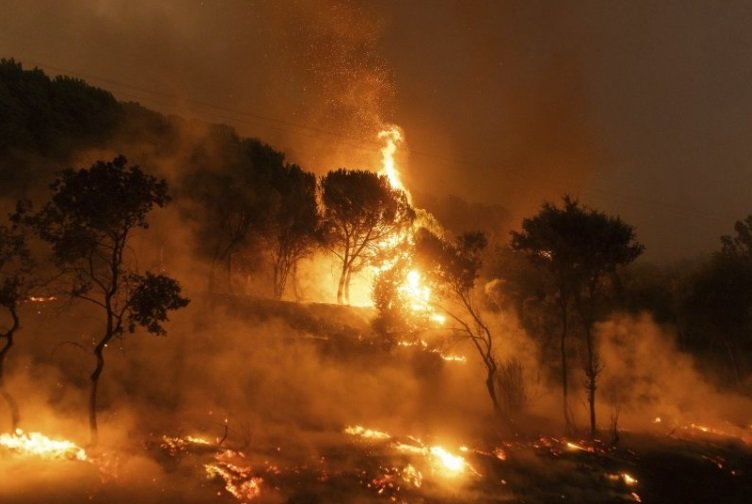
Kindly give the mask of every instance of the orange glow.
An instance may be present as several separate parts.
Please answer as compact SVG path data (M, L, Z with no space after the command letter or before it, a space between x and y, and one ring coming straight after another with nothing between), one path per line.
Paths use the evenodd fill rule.
M414 229L409 229L385 238L379 247L381 250L391 252L391 257L380 264L373 265L370 274L371 284L376 276L395 267L399 261L405 261L409 266L404 278L397 287L397 292L408 315L423 318L440 326L445 323L445 316L436 312L431 303L432 292L424 277L423 273L413 265L412 253ZM380 174L386 176L392 188L404 192L409 202L413 199L401 180L395 157L399 145L405 140L400 128L392 124L378 133L378 138L384 142L381 152L382 157Z

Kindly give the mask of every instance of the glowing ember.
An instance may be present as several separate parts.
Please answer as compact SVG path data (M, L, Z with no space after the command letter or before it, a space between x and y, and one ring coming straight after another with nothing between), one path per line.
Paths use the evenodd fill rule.
M448 478L456 477L468 472L476 473L464 457L453 453L439 445L427 446L419 439L411 436L406 436L411 443L403 442L395 440L390 443L397 451L421 457L427 460L433 474ZM384 432L357 425L345 428L343 433L369 440L392 440L392 436ZM401 473L404 480L406 473L411 475L412 481L415 486L419 488L423 475L409 464ZM469 450L465 445L459 449L464 453ZM383 485L376 485L376 481L371 483L378 487L383 487ZM378 480L383 483L387 480Z
M22 455L33 456L49 459L63 459L84 461L88 460L86 452L81 448L71 441L58 439L52 439L38 432L24 433L21 429L17 429L14 434L0 434L0 446L4 447L14 452Z
M460 474L465 470L466 463L464 458L458 455L452 454L442 447L438 446L430 447L430 453L436 460L440 461L442 467L449 476Z
M444 477L450 478L462 475L469 470L473 472L472 468L466 461L464 457L452 453L440 446L424 447L426 446L406 444L397 442L395 447L400 451L426 457L429 461L434 473Z
M441 354L440 352L440 357L444 360L450 362L458 362L465 363L466 361L466 356L454 355L448 354L450 355Z
M220 478L225 482L225 489L238 500L242 502L247 502L261 495L261 486L263 479L259 477L251 477L244 480L244 474L240 474L226 467L215 464L206 464L205 468L208 479Z
M55 296L29 296L26 300L27 302L40 303L44 303L54 301L58 298Z
M172 437L164 435L162 437L160 446L168 452L172 457L179 453L184 452L191 448L195 448L210 447L214 445L211 442L203 438L195 436L177 437Z
M242 453L231 450L225 450L215 455L215 462L208 463L204 465L207 478L212 479L220 479L224 484L225 490L239 501L244 503L252 500L260 496L263 478L253 475L251 466L245 463L245 457Z
M368 439L377 439L384 440L392 438L389 434L380 431L369 429L359 425L349 426L344 429L344 433L349 435L356 436Z
M623 479L624 483L630 486L636 485L638 481L628 473L621 473L622 481Z
M402 471L402 477L403 481L416 487L416 488L420 488L422 484L423 477L420 471L417 470L412 464L408 464Z
M582 446L573 442L566 442L566 448L572 451L585 451L585 448Z

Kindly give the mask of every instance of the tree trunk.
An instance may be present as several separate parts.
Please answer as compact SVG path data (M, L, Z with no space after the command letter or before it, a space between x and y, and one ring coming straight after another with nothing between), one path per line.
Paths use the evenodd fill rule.
M588 289L587 307L579 295L576 298L578 309L585 333L585 338L587 354L587 359L585 372L587 379L586 387L588 395L588 401L590 417L590 431L591 437L594 437L597 431L596 422L596 401L597 379L600 372L600 368L594 345L592 330L594 316L595 288L592 282Z
M337 304L344 304L344 293L345 283L347 275L347 266L344 264L341 273L338 284L337 297Z
M598 365L594 352L591 328L587 323L585 329L588 358L586 374L588 380L586 386L588 393L588 402L590 413L590 433L593 438L596 433L596 400L597 378L599 372Z
M563 416L565 421L566 429L569 431L572 427L572 421L569 408L568 399L568 373L567 350L566 344L568 333L568 317L566 300L561 300L562 331L560 337L561 367L562 369L562 398Z
M7 333L6 336L6 343L0 351L0 394L7 403L11 413L11 419L12 431L15 431L18 427L20 420L20 414L17 402L12 395L6 388L4 380L4 366L6 354L10 349L13 344L13 337L11 333Z
M727 338L721 337L722 344L727 353L727 354L735 382L736 388L742 389L742 382L740 370L732 348Z
M20 323L15 304L8 307L13 322L11 328L2 336L7 340L0 351L0 394L9 406L11 414L12 431L17 430L20 420L20 413L18 405L15 399L5 386L4 375L4 366L6 357L14 343L14 333L19 328Z
M487 376L485 384L490 398L492 402L495 415L501 416L502 410L498 400L496 389L496 368L495 364L490 366L487 361L486 365L487 369Z
M344 291L345 304L350 305L350 287L352 270L348 269L345 280Z
M291 260L284 256L282 256L275 261L274 270L274 294L276 299L282 299L284 293L291 268Z
M91 385L89 401L89 421L91 444L96 446L98 439L97 410L97 395L99 379L103 370L104 364L103 352L106 343L104 342L109 340L109 336L106 336L95 348L94 352L96 359L96 366L90 377L91 381Z

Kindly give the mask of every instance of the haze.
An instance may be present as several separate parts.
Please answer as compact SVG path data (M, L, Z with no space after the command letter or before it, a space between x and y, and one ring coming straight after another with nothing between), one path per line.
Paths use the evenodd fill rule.
M689 258L718 248L718 236L731 232L733 223L750 212L749 193L752 117L752 34L749 30L752 8L748 2L560 2L332 1L301 0L293 2L185 0L167 2L83 0L78 2L1 0L0 54L52 73L72 74L112 91L120 99L137 101L152 109L235 125L240 133L266 140L307 169L323 173L338 166L365 167L376 162L374 133L381 124L398 124L405 132L410 153L401 171L413 192L457 195L467 200L500 204L511 211L512 227L542 203L570 192L590 205L621 216L636 227L649 260Z

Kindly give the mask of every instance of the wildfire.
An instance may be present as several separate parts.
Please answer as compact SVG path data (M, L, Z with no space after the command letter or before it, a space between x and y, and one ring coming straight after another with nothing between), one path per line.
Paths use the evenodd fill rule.
M410 442L392 441L392 446L399 452L406 453L422 457L427 461L432 474L451 479L462 475L468 472L476 473L463 456L454 453L439 445L427 446L418 438L408 436ZM359 425L345 427L343 432L349 435L368 440L380 440L384 441L393 439L391 435L385 432L367 428ZM404 479L406 474L410 475L411 481L419 488L423 475L409 464L401 473ZM467 447L461 447L459 451L466 451Z
M397 144L403 140L402 132L398 127L394 125L378 133L378 138L385 141L385 146L381 149L383 168L383 173L388 179L393 188L401 190L405 192L409 199L410 195L402 183L399 176L394 158L397 148Z
M215 462L205 464L204 467L207 478L212 479L218 479L222 480L226 491L241 502L248 502L260 496L263 478L252 475L252 468L248 465L241 465L245 458L242 453L229 450L225 450L215 456Z
M38 303L44 303L51 302L57 300L57 296L29 296L26 300L27 302Z
M384 440L392 438L390 435L384 432L372 429L368 429L359 425L354 426L349 426L344 429L344 432L349 435L356 436L368 439L375 439Z
M19 454L27 456L35 456L47 459L60 459L86 461L88 460L85 450L71 441L62 439L52 439L38 432L25 433L21 429L17 429L14 434L0 434L0 446Z
M466 460L461 456L455 455L440 446L433 446L429 450L434 459L440 463L440 467L447 475L452 476L458 475L464 472L466 468Z
M382 251L387 252L387 258L382 263L372 265L371 271L372 279L380 274L393 269L400 263L408 265L407 271L397 287L397 294L404 309L407 314L428 320L438 325L445 324L445 317L434 309L431 302L432 291L421 271L414 266L412 257L413 237L414 229L405 229L385 238L379 246ZM404 192L409 202L413 199L401 180L395 157L399 144L403 142L404 138L400 128L392 125L379 132L377 137L384 142L381 152L382 157L381 162L382 166L380 173L386 176L392 188Z
M397 345L401 347L419 347L423 350L433 353L438 354L441 359L447 362L456 362L464 364L468 359L463 355L447 354L443 353L440 349L436 348L429 349L429 345L428 342L422 339L417 339L415 340L401 340L397 342Z

